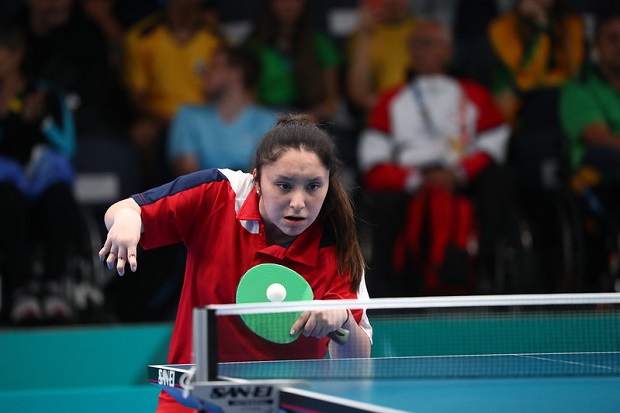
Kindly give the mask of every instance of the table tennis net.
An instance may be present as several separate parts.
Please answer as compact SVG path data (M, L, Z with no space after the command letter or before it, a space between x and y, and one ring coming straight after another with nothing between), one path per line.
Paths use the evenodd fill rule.
M354 359L228 363L218 363L218 375L254 379L276 378L281 379L361 379L495 377L578 376L620 376L620 294L558 294L550 295L463 297L377 299L356 303L346 300L339 302L283 303L281 309L263 305L249 306L241 305L212 306L219 321L224 317L238 317L243 313L271 313L285 309L290 311L305 309L313 310L346 307L352 309L364 308L373 330L373 342L371 359Z

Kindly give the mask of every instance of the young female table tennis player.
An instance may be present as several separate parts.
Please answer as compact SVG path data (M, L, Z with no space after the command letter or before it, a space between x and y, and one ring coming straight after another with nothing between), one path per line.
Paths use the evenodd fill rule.
M277 263L297 271L308 281L314 292L314 299L368 298L363 276L364 262L357 238L352 204L338 176L339 164L334 144L328 135L305 115L285 115L263 138L256 150L253 174L223 169L211 169L180 177L172 182L118 202L109 208L105 215L108 237L98 256L123 276L127 264L133 272L137 269L137 243L148 249L182 241L187 248L185 277L169 352L169 363L191 363L191 317L193 307L234 302L236 289L243 274L250 268L261 263ZM226 317L218 323L220 361L272 360L279 359L323 358L329 348L330 357L369 357L372 330L364 313L360 311L330 310L303 313L292 328L304 330L299 339L289 344L274 344L255 335L237 318ZM328 341L325 335L341 327L350 330L349 340L343 345ZM167 394L161 393L158 411L183 411Z

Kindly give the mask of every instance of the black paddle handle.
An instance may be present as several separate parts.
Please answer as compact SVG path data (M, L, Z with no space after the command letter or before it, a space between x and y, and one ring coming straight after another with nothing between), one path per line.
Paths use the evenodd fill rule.
M342 328L340 328L337 330L329 333L328 336L329 338L339 344L345 344L348 339L350 334L349 330Z

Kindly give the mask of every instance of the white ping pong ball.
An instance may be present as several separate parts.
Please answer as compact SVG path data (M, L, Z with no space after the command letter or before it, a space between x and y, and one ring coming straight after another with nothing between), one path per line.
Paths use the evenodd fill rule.
M283 302L286 296L287 291L285 287L281 284L277 283L273 283L267 288L266 293L267 298L271 302Z

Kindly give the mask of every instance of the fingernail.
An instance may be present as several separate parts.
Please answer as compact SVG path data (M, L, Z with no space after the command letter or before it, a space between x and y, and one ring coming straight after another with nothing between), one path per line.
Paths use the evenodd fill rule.
M132 266L131 269L132 272L135 272L136 271L136 267L134 266Z
M290 330L290 335L292 336L296 334L296 331L293 329Z
M99 256L100 263L101 262L105 259L104 258L103 256Z
M108 268L108 269L112 269L113 267L114 266L110 263L107 264Z

